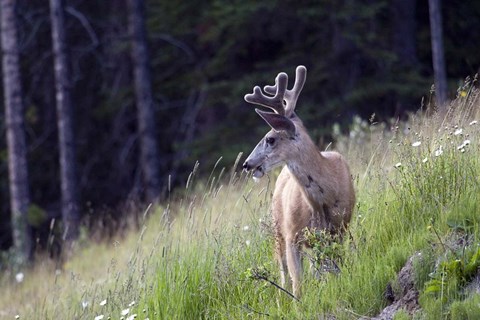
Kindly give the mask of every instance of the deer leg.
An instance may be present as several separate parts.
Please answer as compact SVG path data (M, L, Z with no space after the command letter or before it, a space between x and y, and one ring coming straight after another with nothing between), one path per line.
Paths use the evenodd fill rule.
M286 257L288 270L292 281L293 294L297 297L299 297L301 293L300 289L301 285L302 277L302 265L299 247L294 241L287 241L286 248Z
M286 285L290 287L290 280L287 275L286 277L286 272L288 272L286 256L285 247L285 242L281 234L277 233L275 241L275 251L276 259L278 263L280 271L280 282L282 287L286 289Z
M313 276L317 279L320 279L320 275L321 275L319 268L317 267L313 258L314 257L310 257L309 259L310 267L310 271Z

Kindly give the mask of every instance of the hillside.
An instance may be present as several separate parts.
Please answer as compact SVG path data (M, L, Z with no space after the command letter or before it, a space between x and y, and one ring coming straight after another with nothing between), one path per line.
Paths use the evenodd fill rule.
M357 192L357 207L344 243L317 247L311 254L323 271L319 280L307 274L304 283L304 294L298 303L273 284L279 283L277 268L272 257L272 238L269 206L275 175L266 176L257 185L242 173L223 169L220 161L207 180L196 179L198 171L207 170L196 165L184 188L172 192L169 203L145 210L143 227L115 240L100 244L85 241L77 255L67 262L62 270L56 270L52 263L45 262L30 270L11 271L1 278L0 318L6 319L60 319L224 319L270 318L281 319L353 319L378 316L389 304L398 304L409 293L415 305L397 313L395 319L419 318L424 319L472 319L480 317L480 232L480 122L480 102L478 90L466 83L446 114L411 115L408 122L385 124L356 120L347 135L337 135L334 148L343 153L351 164ZM319 244L331 241L316 233L312 239ZM410 278L410 288L405 288L404 277Z

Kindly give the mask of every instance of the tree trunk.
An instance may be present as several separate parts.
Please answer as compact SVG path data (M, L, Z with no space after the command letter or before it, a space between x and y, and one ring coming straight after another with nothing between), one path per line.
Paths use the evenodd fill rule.
M63 236L68 245L78 237L79 215L77 183L75 151L75 143L73 125L73 107L71 97L71 89L69 63L69 57L66 50L65 17L64 5L62 0L50 0L50 7L52 30L52 40L54 52L54 62L58 134L59 139L61 192L62 198L62 218L64 230Z
M429 10L431 34L432 57L434 74L435 89L435 93L437 105L441 108L444 108L447 101L447 84L444 52L443 37L442 23L441 8L441 0L429 0Z
M159 197L161 185L160 181L159 156L155 126L155 120L154 103L151 85L151 79L149 65L149 59L147 45L145 22L144 5L144 0L127 0L129 16L129 30L131 38L131 52L133 63L137 112L137 117L140 142L140 159L145 189L146 200L150 202L154 201Z
M11 216L13 235L13 245L20 264L30 261L33 257L33 244L31 227L29 225L27 216L29 204L29 189L26 150L26 140L24 128L24 119L23 114L24 108L22 98L22 90L19 65L19 49L17 35L15 11L16 4L16 0L1 0L1 38L3 54L2 64L3 68L3 80L5 104L5 114L8 156L9 181Z

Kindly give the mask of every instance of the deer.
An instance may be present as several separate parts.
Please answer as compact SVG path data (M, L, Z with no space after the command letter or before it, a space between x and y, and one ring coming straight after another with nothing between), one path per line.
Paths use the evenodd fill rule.
M351 218L355 203L355 192L349 167L344 157L336 151L320 151L309 135L301 120L295 113L296 103L305 83L307 70L303 65L296 68L295 82L292 89L287 89L288 77L284 72L279 73L275 79L275 85L264 86L263 93L259 86L255 86L252 93L245 95L244 100L249 103L270 109L265 111L256 107L255 112L272 128L259 142L244 162L243 169L251 174L255 180L259 179L276 167L284 165L276 181L272 197L271 208L275 240L275 255L280 271L280 281L283 288L292 288L294 297L300 297L303 270L302 261L302 252L309 247L305 239L305 230L323 230L341 236L347 228Z

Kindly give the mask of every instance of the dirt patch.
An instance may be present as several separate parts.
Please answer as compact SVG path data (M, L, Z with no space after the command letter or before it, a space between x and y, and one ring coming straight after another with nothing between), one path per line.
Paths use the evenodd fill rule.
M399 310L405 310L410 315L412 315L421 309L418 300L419 293L414 286L413 261L416 259L421 259L421 253L416 253L408 259L404 267L400 271L397 276L397 281L395 285L395 289L393 289L391 283L386 289L385 295L386 299L392 302L390 305L383 309L381 313L377 316L370 319L374 320L391 320Z

